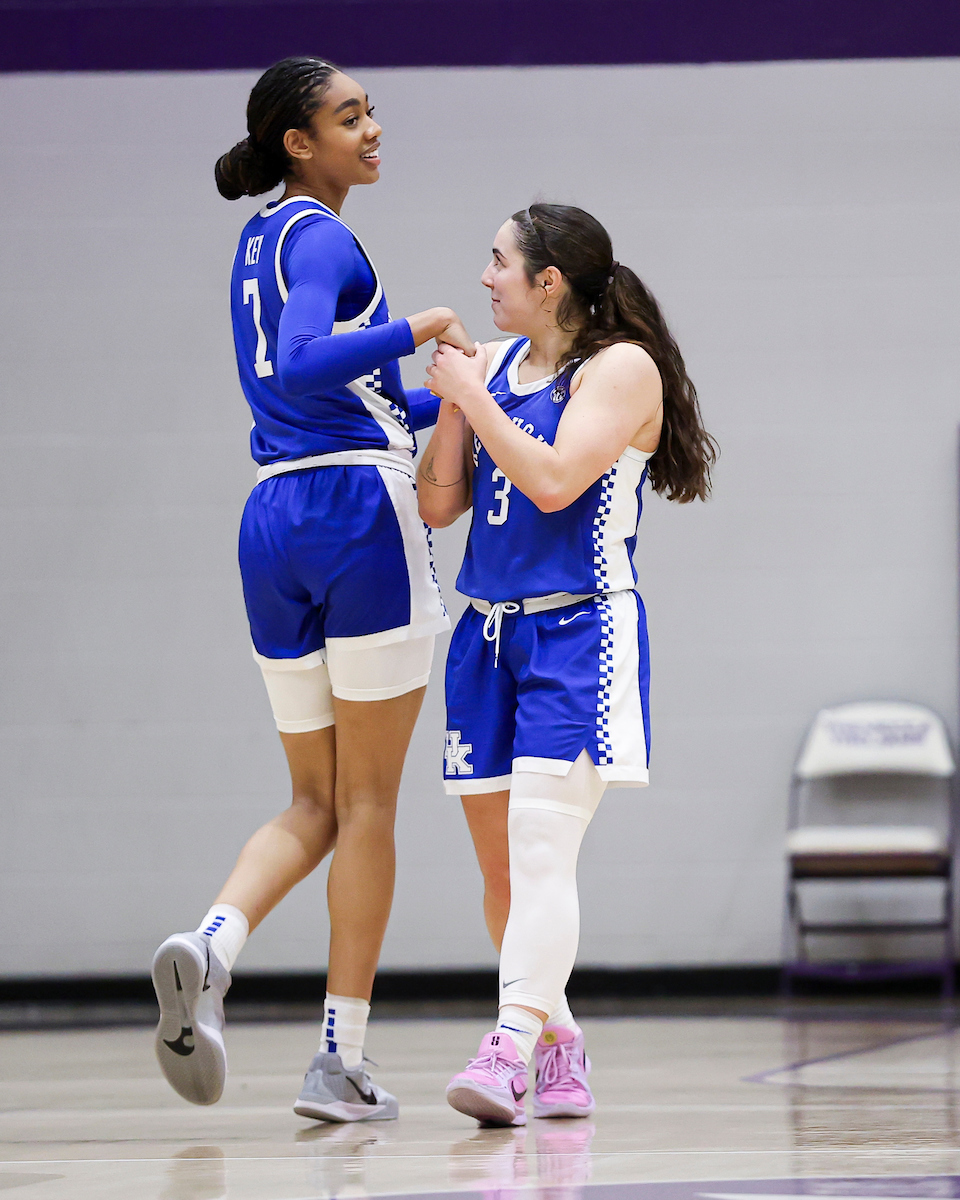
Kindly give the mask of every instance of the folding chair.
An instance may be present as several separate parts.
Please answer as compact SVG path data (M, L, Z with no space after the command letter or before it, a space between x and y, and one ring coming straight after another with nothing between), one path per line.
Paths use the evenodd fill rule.
M819 711L805 740L791 779L789 826L785 845L788 861L786 950L782 976L784 993L789 996L794 978L881 979L928 974L941 975L944 999L954 995L953 826L952 779L956 770L943 722L933 711L918 705L892 702L849 703ZM935 917L915 920L807 919L800 894L806 883L858 885L857 903L862 910L864 885L874 881L939 884L942 906ZM808 956L809 937L908 935L922 934L943 938L940 958L874 961L868 959L816 960ZM819 901L849 901L851 893L835 889Z

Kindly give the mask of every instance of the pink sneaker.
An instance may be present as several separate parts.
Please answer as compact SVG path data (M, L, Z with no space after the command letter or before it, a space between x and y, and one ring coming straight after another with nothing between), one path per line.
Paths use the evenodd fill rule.
M559 1026L545 1026L536 1045L534 1062L536 1075L534 1098L534 1115L539 1118L588 1116L595 1111L595 1102L586 1078L592 1066L584 1051L584 1039L582 1031L575 1034L569 1029Z
M502 1126L520 1126L527 1123L523 1100L527 1090L528 1069L519 1056L512 1038L500 1030L484 1036L476 1056L468 1064L466 1070L453 1077L446 1090L447 1102L458 1111L485 1123Z

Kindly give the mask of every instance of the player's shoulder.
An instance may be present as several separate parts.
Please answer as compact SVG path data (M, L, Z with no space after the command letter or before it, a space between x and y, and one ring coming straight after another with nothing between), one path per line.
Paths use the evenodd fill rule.
M576 382L579 386L586 381L615 382L628 385L660 384L660 373L654 360L647 350L636 342L618 341L598 351L576 369Z
M617 371L638 374L659 374L656 364L648 351L637 342L619 341L597 351L585 365L585 370Z
M303 216L288 230L282 249L282 258L285 269L292 271L295 276L339 278L356 270L360 252L355 236L349 228L336 217L320 209L306 209Z
M291 226L287 236L291 244L302 240L319 242L334 246L348 246L352 248L356 246L356 237L346 224L334 215L321 208L312 207L299 210L295 224Z

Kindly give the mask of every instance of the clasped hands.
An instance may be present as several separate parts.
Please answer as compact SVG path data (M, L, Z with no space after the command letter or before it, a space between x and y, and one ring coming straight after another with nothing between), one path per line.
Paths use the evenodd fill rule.
M486 348L480 343L474 343L474 351L469 356L464 349L447 343L440 343L433 354L426 372L428 377L424 385L442 399L453 403L455 411L459 411L459 406L455 401L471 390L471 385L479 385L484 388L487 365Z

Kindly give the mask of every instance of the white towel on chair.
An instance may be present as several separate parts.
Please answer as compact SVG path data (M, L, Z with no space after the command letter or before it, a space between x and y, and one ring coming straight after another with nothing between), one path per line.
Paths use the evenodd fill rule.
M867 854L890 853L940 853L947 849L945 837L933 828L919 826L806 826L787 832L786 847L788 854Z

